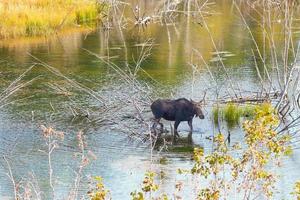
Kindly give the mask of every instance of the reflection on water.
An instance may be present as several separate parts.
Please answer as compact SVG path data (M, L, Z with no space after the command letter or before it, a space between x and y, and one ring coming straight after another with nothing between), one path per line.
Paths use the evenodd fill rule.
M224 51L222 57L227 72L234 82L247 91L255 91L259 86L259 81L252 57L251 49L256 49L247 30L243 25L242 21L226 0L214 5L215 14L206 19L212 35L208 34L206 29L199 23L193 19L187 21L185 16L178 17L177 23L159 24L150 24L146 29L139 29L133 26L121 31L116 27L109 32L101 29L92 32L70 33L55 36L49 39L39 39L30 42L26 41L7 43L1 43L0 54L0 87L4 88L36 61L30 55L34 55L43 61L56 68L65 75L92 89L98 93L107 93L113 97L118 88L127 93L126 89L118 85L119 81L114 71L98 59L88 54L84 49L88 49L101 57L109 59L125 70L129 62L129 67L133 67L141 51L140 44L151 38L154 44L150 57L140 65L149 74L139 73L139 79L153 85L155 91L163 91L159 94L168 97L182 97L200 99L205 91L214 84L210 74L213 73L218 84L224 88L229 87L224 70L216 60L215 48L212 42L212 37L219 51ZM166 178L162 183L162 189L168 192L173 191L174 180L181 180L186 178L176 174L176 168L186 168L190 166L190 155L167 153L155 154L153 158L157 160L161 154L167 157L168 161L167 165L160 165L158 161L153 164L149 163L150 151L145 145L130 141L121 132L110 130L104 130L99 127L90 127L86 129L87 121L83 120L73 120L69 105L79 105L88 110L94 111L94 116L100 113L95 111L100 107L99 103L89 96L82 93L76 93L71 96L63 95L55 90L58 86L73 87L64 80L55 76L41 66L37 66L24 78L28 80L39 75L38 80L28 87L24 88L12 97L11 100L23 99L5 107L0 112L0 154L8 157L16 180L31 174L37 179L45 197L49 193L48 172L48 165L46 155L40 150L45 149L44 142L40 134L39 125L44 124L51 125L67 132L65 144L53 154L54 166L58 196L64 197L72 186L74 178L74 166L78 164L74 158L77 144L75 134L81 129L87 130L87 138L88 148L92 150L98 158L87 169L86 174L101 175L104 179L105 184L111 191L113 199L129 199L129 193L139 186L145 171L151 167L158 171L166 171ZM210 136L215 132L210 114L212 109L206 106L205 110L206 120L195 120L193 139L196 144L200 144L207 151L211 151L211 143L206 140L205 136ZM284 173L286 168L279 172L283 176L279 185L291 185L296 179L299 160L295 156L290 160L285 161L289 172L288 176ZM11 194L12 188L10 181L6 176L7 170L6 164L1 159L0 176L0 198ZM255 23L251 23L251 19L247 19L259 48L263 48L262 31ZM232 134L232 142L241 140L242 134L235 129L236 134ZM183 123L178 130L185 133L189 127ZM207 94L213 97L215 90L209 89ZM145 1L142 10L151 5ZM207 62L211 66L209 73L205 66ZM154 78L159 84L154 84L150 76ZM197 66L197 71L193 70L192 63ZM88 188L80 188L84 194ZM169 127L168 122L163 122ZM289 191L284 192L287 196Z

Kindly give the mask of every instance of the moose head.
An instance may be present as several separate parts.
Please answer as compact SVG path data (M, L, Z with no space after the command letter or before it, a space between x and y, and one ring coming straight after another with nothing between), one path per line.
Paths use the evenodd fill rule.
M196 102L192 100L189 101L193 104L194 108L195 115L201 119L204 119L204 115L201 108L203 103L203 100L202 100L198 102Z

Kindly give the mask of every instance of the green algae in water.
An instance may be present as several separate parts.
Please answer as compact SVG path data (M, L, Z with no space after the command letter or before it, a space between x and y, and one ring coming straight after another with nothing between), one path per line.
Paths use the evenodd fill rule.
M184 153L193 153L195 147L191 146L176 146L178 147L174 147L170 149L171 152Z
M180 145L174 145L174 146L169 148L170 153L171 152L180 153L193 153L195 148L204 148L198 145L184 145L180 144L182 145L178 144Z
M159 163L162 165L167 165L168 161L166 157L162 157L159 159Z

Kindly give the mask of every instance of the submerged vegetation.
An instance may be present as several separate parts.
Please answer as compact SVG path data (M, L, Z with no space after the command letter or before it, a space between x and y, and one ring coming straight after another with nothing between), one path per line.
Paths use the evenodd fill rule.
M107 199L109 194L109 190L106 190L103 182L102 177L97 176L92 179L94 179L93 188L88 192L88 196L89 196L91 200L103 200Z
M238 123L242 113L241 107L240 109L239 107L231 103L226 105L223 111L225 121L226 121L229 127L231 127Z
M21 37L24 36L33 36L50 35L62 29L67 28L76 27L82 25L92 24L97 18L99 14L101 5L92 0L69 0L65 1L61 0L2 0L0 3L0 16L1 20L0 29L0 39Z
M294 192L292 192L292 193L297 199L298 200L300 199L300 181L297 181L295 184L294 188Z
M171 148L170 149L171 152L184 153L188 153L193 152L194 148L193 146L175 146Z

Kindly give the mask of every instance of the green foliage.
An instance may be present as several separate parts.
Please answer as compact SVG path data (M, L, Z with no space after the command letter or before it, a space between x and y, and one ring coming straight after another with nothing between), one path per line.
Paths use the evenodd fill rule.
M266 166L277 161L283 156L291 154L291 148L289 145L290 137L287 135L278 135L275 130L279 123L279 117L271 104L262 104L261 106L256 106L253 113L255 113L252 120L246 120L243 124L243 128L245 132L245 140L247 148L243 150L240 157L236 158L229 154L229 149L226 145L223 134L218 134L214 139L215 149L210 155L204 155L203 149L194 149L194 159L195 163L190 173L199 175L205 179L211 179L210 184L206 187L199 190L198 199L217 199L227 195L223 192L225 187L232 184L236 184L240 186L238 189L246 195L252 193L264 194L267 199L271 198L273 194L274 185L276 181L276 176L272 171L268 171ZM223 179L219 178L225 169L231 172L231 178ZM232 114L238 112L231 104L227 108L227 112ZM234 145L232 149L241 150L239 145ZM185 173L184 169L178 172ZM260 190L256 187L260 185Z
M155 173L153 172L147 171L149 172L146 172L143 182L143 185L142 190L147 193L148 192L152 192L157 190L158 189L158 185L154 183L154 181Z
M243 106L239 109L241 109L241 113L242 117L251 118L253 118L255 115L255 108L258 106L252 105L247 104Z
M90 198L90 200L105 200L107 195L109 191L105 189L102 178L103 177L98 176L94 177L95 185L95 186L92 190L88 192L88 194Z
M218 200L220 197L220 191L216 190L214 190L211 188L204 188L206 189L201 189L198 196L197 200Z
M292 194L298 199L296 200L300 200L300 181L298 181L295 183L294 190L291 194Z
M168 196L165 194L162 195L162 196L157 199L159 200L168 200Z
M135 192L131 192L130 194L132 198L132 200L144 200L144 194L142 192L138 192L134 191Z
M224 112L224 118L227 123L228 127L231 128L238 124L241 116L241 112L238 106L238 105L231 103L227 104L226 105L223 112Z
M194 147L192 146L177 146L170 148L170 151L180 153L192 153L194 151Z
M215 125L217 125L219 122L219 114L220 110L219 107L213 107L213 120Z
M1 20L0 33L0 38L13 38L25 36L33 36L50 35L63 28L67 28L76 27L80 25L90 24L91 21L95 21L103 10L98 8L102 5L94 1L78 0L70 0L66 1L58 0L41 0L37 1L17 0L13 0L0 2L0 16Z
M83 24L88 23L96 19L97 19L98 14L98 10L99 10L94 4L90 4L92 5L87 6L83 9L79 9L75 12L76 18L76 23L79 24Z
M208 183L204 186L197 186L197 200L217 200L226 197L231 191L233 185L237 188L233 189L246 199L256 198L259 195L263 195L267 200L272 198L276 180L276 174L267 166L273 163L277 163L282 157L291 153L291 148L289 145L290 137L287 135L278 135L275 130L279 123L279 117L271 104L263 104L254 108L253 115L251 120L246 120L243 124L243 129L245 133L245 148L241 148L239 144L235 144L231 147L228 147L224 137L221 133L216 135L213 139L214 145L213 153L208 154L204 154L204 148L194 148L194 154L193 156L194 164L191 170L186 170L179 169L178 174L190 174L199 179L206 179ZM130 194L133 200L157 199L162 200L167 200L168 196L164 194L162 196L154 197L153 192L157 191L159 187L154 181L155 173L151 172L147 172L143 181L141 191L135 191ZM293 194L300 200L300 182L297 181ZM227 112L234 113L238 110L229 104ZM175 185L176 189L181 190L181 184ZM240 153L234 155L230 152L234 150ZM251 111L245 109L247 114ZM244 113L239 111L241 115Z
M198 174L206 178L208 178L208 176L212 174L216 175L225 164L230 164L233 158L232 157L228 155L228 149L226 145L224 137L222 134L218 134L214 139L215 145L216 143L216 148L214 152L212 154L205 156L204 155L203 149L201 149L195 148L194 153L194 159L195 163L191 171L192 174Z
M154 179L156 175L154 172L148 171L145 174L141 190L143 191L135 191L130 193L132 200L144 200L146 195L149 194L151 197L150 193L151 194L159 189L159 185L157 185L154 181ZM155 198L161 200L166 200L168 199L166 195L164 193L161 197Z
M218 124L220 119L225 121L227 124L228 128L232 128L239 124L241 118L243 117L249 119L253 118L254 114L255 116L255 111L256 107L260 107L261 106L249 105L250 104L242 105L230 103L229 103L224 106L222 106L218 105L217 107L213 107L212 114L213 112L213 120L216 125Z
M261 148L261 146L265 147L269 150L269 154L274 154L277 156L282 155L280 154L288 155L292 152L290 146L286 145L290 140L290 135L277 135L277 133L274 129L278 126L279 122L279 118L272 106L269 104L263 104L255 109L256 114L253 120L249 121L245 121L243 125L243 129L245 130L246 138L246 142L250 148L256 148L255 150L261 149L262 151L265 150Z
M159 159L159 163L163 165L166 165L168 161L166 157L162 157Z

